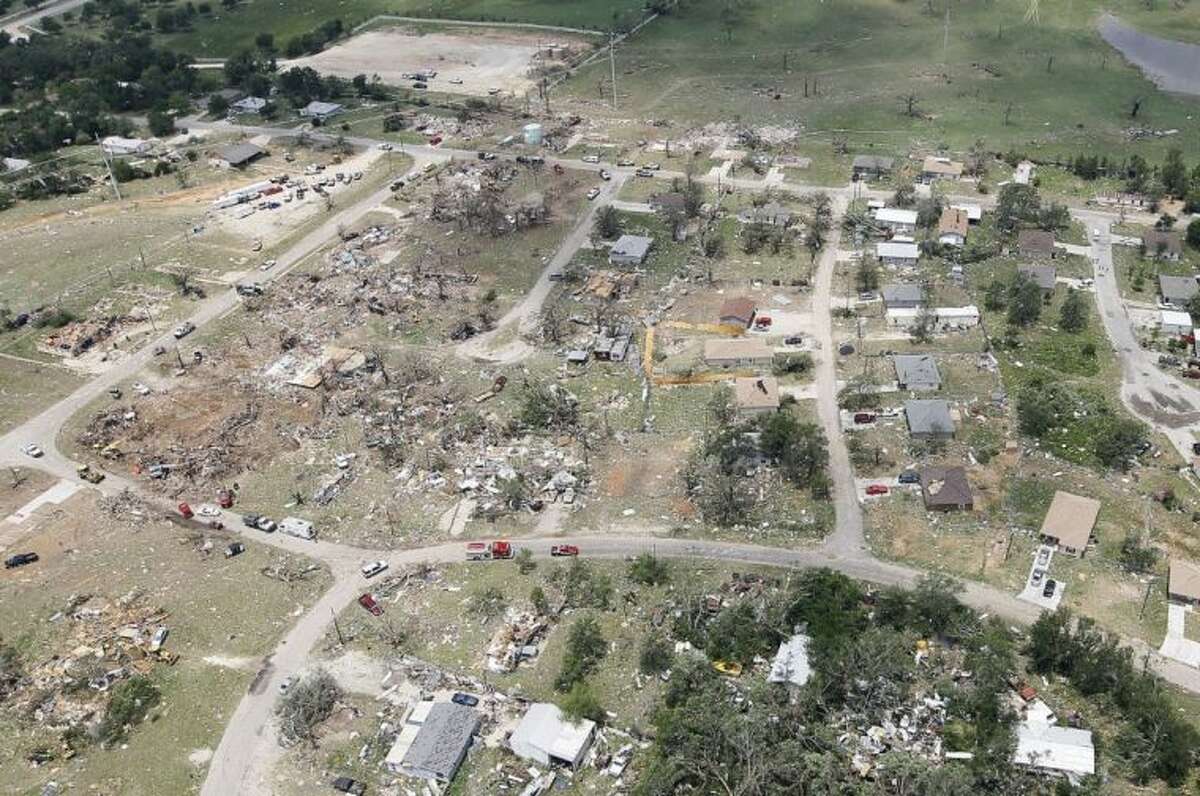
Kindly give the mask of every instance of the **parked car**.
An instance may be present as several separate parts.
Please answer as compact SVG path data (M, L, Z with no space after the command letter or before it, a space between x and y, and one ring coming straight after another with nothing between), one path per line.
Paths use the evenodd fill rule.
M106 477L104 473L92 469L86 463L78 466L76 470L77 474L81 479L93 484L97 484L103 481Z
M784 343L789 346L802 345L804 340L802 335L792 335L785 338Z
M245 526L249 528L253 528L257 529L259 522L263 518L259 515L251 513L249 514L242 515L242 521Z
M429 146L437 146L442 143L443 139L442 135L436 135L429 139Z
M427 83L421 81L417 81L412 84L412 88L422 90L427 89L428 87Z
M365 609L375 616L379 616L383 614L383 609L370 593L363 593L358 599L358 603Z
M735 662L730 662L722 660L717 660L712 663L714 670L721 674L732 677L739 677L742 672L742 664Z
M11 569L27 565L35 562L39 560L38 554L33 552L14 554L5 560L5 569Z
M581 159L582 162L595 164L600 162L599 155L593 154L587 154L589 155L584 155Z
M269 533L274 532L278 527L275 521L267 517L263 516L258 519L257 528L262 531Z
M363 577L368 579L383 572L388 569L388 562L381 560L375 560L362 565L361 570Z
M918 472L910 470L907 470L900 473L897 479L899 484L918 484L921 480Z
M119 400L122 396L122 392L120 388L116 387L111 387L108 391L109 396L115 400Z
M393 144L385 142L379 144L378 148L383 151L391 151L393 148Z
M173 335L176 339L180 339L186 336L195 330L195 326L190 321L186 321L173 329Z
M1052 580L1047 580L1043 589L1043 597L1048 598L1052 597L1055 592L1057 584L1055 580L1051 579Z
M611 181L611 174L606 170L602 169L599 173L600 178L605 181Z
M1039 548L1036 559L1037 564L1044 567L1049 563L1051 552L1051 548L1044 546Z
M187 502L180 502L177 507L179 514L185 519L190 519L194 517L194 511Z
M366 790L366 784L348 777L339 777L333 780L332 786L334 790L354 796L363 796Z
M654 177L654 172L647 168L640 168L635 171L635 176L640 177Z
M579 555L579 548L575 545L552 545L550 549L551 556L562 557L573 557Z
M1045 575L1045 570L1040 567L1035 567L1032 571L1030 581L1033 586L1039 585L1042 581Z
M270 259L265 261L260 267L260 270L267 271L274 267L278 262L274 259Z
M139 395L146 396L151 394L151 389L143 383L139 382L135 382L132 386L132 390Z
M616 165L620 167L632 167L636 165L634 161L630 159L619 159Z
M592 187L587 193L587 200L593 200L598 197L600 193L600 189L596 187Z
M39 458L44 455L44 451L36 443L29 443L22 447L22 452L33 458Z
M884 495L889 493L889 489L886 485L880 484L872 484L866 487L866 494L870 496L875 496Z
M474 707L479 704L479 699L472 695L460 692L456 692L451 698L452 702L468 707Z
M856 424L869 424L875 422L876 417L873 413L867 412L858 412L860 413L855 413L853 419Z
M477 155L478 159L482 161L491 161L496 159L497 155L494 153L484 151L480 151Z
M225 552L225 558L232 558L245 552L245 544L238 542L233 542L226 547Z
M197 510L197 514L204 517L212 518L220 516L220 510L218 507L211 504L202 504Z

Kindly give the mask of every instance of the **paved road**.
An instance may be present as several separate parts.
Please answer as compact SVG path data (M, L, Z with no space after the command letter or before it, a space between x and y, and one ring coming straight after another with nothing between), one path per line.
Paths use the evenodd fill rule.
M816 274L812 316L815 335L819 340L817 399L820 419L830 442L830 465L837 519L835 529L823 546L792 550L733 543L623 536L555 537L556 542L578 543L592 557L621 557L653 546L660 556L699 557L761 565L802 567L830 566L853 577L882 584L913 585L920 572L873 558L863 543L861 510L855 493L855 482L840 429L836 401L835 361L830 312L840 216L851 194L848 188L827 189L835 203L835 222ZM363 561L384 556L395 566L419 561L446 562L461 560L461 545L451 544L388 553L323 542L312 542L244 530L234 515L224 513L226 525L260 541L309 556L329 565L335 583L287 634L254 687L241 701L211 762L202 792L206 796L257 792L275 744L270 717L279 681L303 670L313 648L322 637L332 614L348 606L363 586L356 568ZM29 463L18 451L24 442L39 441L48 452L38 465L63 478L75 479L74 466L52 444L64 422L110 386L137 373L151 358L153 343L0 439L0 462ZM273 279L333 238L339 225L352 223L389 195L387 188L330 217L282 256ZM963 601L975 608L1022 624L1034 621L1039 610L1009 594L978 583L966 582ZM1200 671L1164 658L1139 641L1128 642L1164 678L1189 691L1200 692ZM1127 323L1122 333L1111 287L1102 290L1097 282L1107 329L1122 355L1140 356ZM237 306L231 290L203 302L191 320L199 328ZM1127 370L1131 394L1151 386L1173 390L1170 379L1131 365ZM546 273L538 287L501 325L529 317L548 293ZM473 158L476 153L419 146L404 149L419 160L450 157ZM551 264L574 253L591 224L580 222L568 237ZM140 491L139 485L114 474L99 486L101 492ZM608 195L629 175L628 171L605 165L615 176ZM539 555L548 555L549 541L522 541ZM772 187L800 194L816 188L786 183ZM762 180L723 180L744 188L762 188ZM275 134L293 132L276 128L241 128L248 132ZM602 165L560 161L571 168L598 170ZM232 129L229 124L196 124L191 126ZM379 143L368 139L351 139L354 144L369 146ZM1097 255L1104 262L1105 238L1100 239ZM661 171L655 176L669 180L675 174ZM173 344L169 334L156 343Z
M1 29L9 33L13 40L29 38L26 28L49 16L56 16L82 6L88 0L58 0L58 2L50 2L37 9L25 10L11 14L0 19Z

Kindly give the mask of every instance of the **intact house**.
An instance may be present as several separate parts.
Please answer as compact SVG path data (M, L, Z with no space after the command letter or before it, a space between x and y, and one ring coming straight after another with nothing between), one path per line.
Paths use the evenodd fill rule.
M653 243L653 239L649 237L625 234L621 236L611 248L609 252L608 260L610 264L628 267L642 265Z
M778 383L775 378L768 376L758 376L735 379L733 387L735 408L740 417L754 417L776 411L780 408L780 397Z
M916 309L924 306L924 292L920 285L908 283L890 283L883 286L881 293L885 308L889 310L901 308L908 309Z
M957 466L948 468L934 467L925 468L919 472L920 484L924 505L927 510L936 511L968 510L973 509L973 496L964 467Z
M231 104L230 109L239 113L259 113L267 106L268 102L266 99L254 96L247 96Z
M1181 276L1159 275L1159 293L1162 305L1180 309L1185 309L1189 302L1200 290L1200 286L1194 276Z
M343 106L339 104L314 100L309 103L299 111L299 115L304 118L308 118L323 121L337 115L341 114L344 110Z
M752 299L743 296L731 298L724 301L719 311L719 322L723 324L745 328L751 327L756 313L756 306Z
M762 224L775 227L786 228L791 226L794 220L794 214L789 210L776 203L770 203L760 207L752 207L742 211L738 216L739 221L746 224Z
M1190 561L1173 559L1170 563L1168 585L1168 595L1171 600L1192 605L1200 605L1200 565Z
M670 214L685 214L687 202L684 194L677 192L668 192L666 193L654 194L649 199L648 203L652 209L659 213Z
M247 143L238 143L219 148L215 159L218 165L224 168L241 168L266 154L265 150L253 144Z
M911 329L923 322L931 324L931 330L941 332L970 329L980 324L979 308L971 304L963 307L938 307L927 310L919 308L893 308L886 311L886 323L890 328L903 329Z
M914 242L884 241L876 244L876 254L879 261L887 265L902 266L915 266L919 258L919 246Z
M936 439L945 440L952 439L955 434L955 425L948 401L936 400L910 400L905 402L904 411L910 436L915 439Z
M1193 325L1191 316L1188 312L1175 310L1161 310L1160 315L1160 331L1167 336L1188 336L1193 334Z
M1047 259L1052 259L1056 257L1055 240L1053 233L1045 230L1028 230L1018 232L1017 244L1018 252L1023 257Z
M774 357L772 349L760 338L719 339L705 340L703 359L708 365L718 367L771 367Z
M1020 264L1018 268L1018 273L1037 284L1045 297L1054 294L1056 284L1056 267L1049 265Z
M481 722L479 714L471 708L451 702L422 702L409 716L385 762L390 771L412 777L446 783L453 779L464 759Z
M927 156L923 161L920 181L927 184L931 184L942 179L960 179L964 168L963 164L943 157Z
M935 361L932 355L924 354L917 355L894 355L892 359L896 374L899 389L922 392L939 390L941 386L940 375Z
M1061 491L1056 491L1040 530L1040 536L1045 542L1055 545L1059 551L1079 557L1084 555L1101 507L1101 501Z
M854 178L861 180L872 180L888 175L893 171L894 159L890 157L874 155L856 155L852 163L852 173Z
M905 209L884 207L877 210L874 215L874 219L879 227L889 230L894 234L910 234L915 231L918 217L917 211Z
M509 739L509 746L516 755L535 764L547 767L558 764L575 770L581 765L594 737L596 726L593 721L586 719L572 721L566 718L558 707L551 703L532 703Z
M1182 255L1182 246L1180 236L1175 234L1158 230L1149 230L1141 237L1141 244L1146 254L1152 257L1173 261L1178 261Z
M965 243L969 225L969 218L965 212L952 207L944 208L939 220L938 231L938 241L942 244L961 248Z

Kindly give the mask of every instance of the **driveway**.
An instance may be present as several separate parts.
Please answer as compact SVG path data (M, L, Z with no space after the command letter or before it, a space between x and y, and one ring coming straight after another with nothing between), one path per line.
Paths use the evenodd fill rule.
M1044 576L1035 584L1033 580L1033 570L1038 567L1036 550L1023 590L1018 594L1018 599L1028 602L1050 611L1056 610L1062 600L1065 590L1065 584L1061 581L1057 581L1055 591L1051 597L1045 597L1043 591L1047 581L1053 579L1051 569L1055 553L1054 549L1043 545L1039 550L1046 550L1049 554L1044 569Z
M1200 643L1185 638L1185 627L1190 608L1174 602L1168 602L1168 622L1166 636L1160 648L1160 654L1190 666L1200 668Z

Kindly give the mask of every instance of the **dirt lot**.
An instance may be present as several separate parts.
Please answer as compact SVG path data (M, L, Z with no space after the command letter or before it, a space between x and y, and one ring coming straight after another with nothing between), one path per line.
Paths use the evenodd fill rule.
M437 71L437 75L430 83L430 88L440 91L485 96L494 87L511 94L523 94L536 84L529 74L541 47L547 44L546 34L525 33L512 31L420 33L406 28L366 32L317 55L290 62L293 66L309 66L322 73L349 79L359 74L378 75L385 84L409 84L402 75L428 68ZM560 33L555 33L555 42L579 50L583 45L578 41L573 42ZM555 56L548 63L560 62Z

